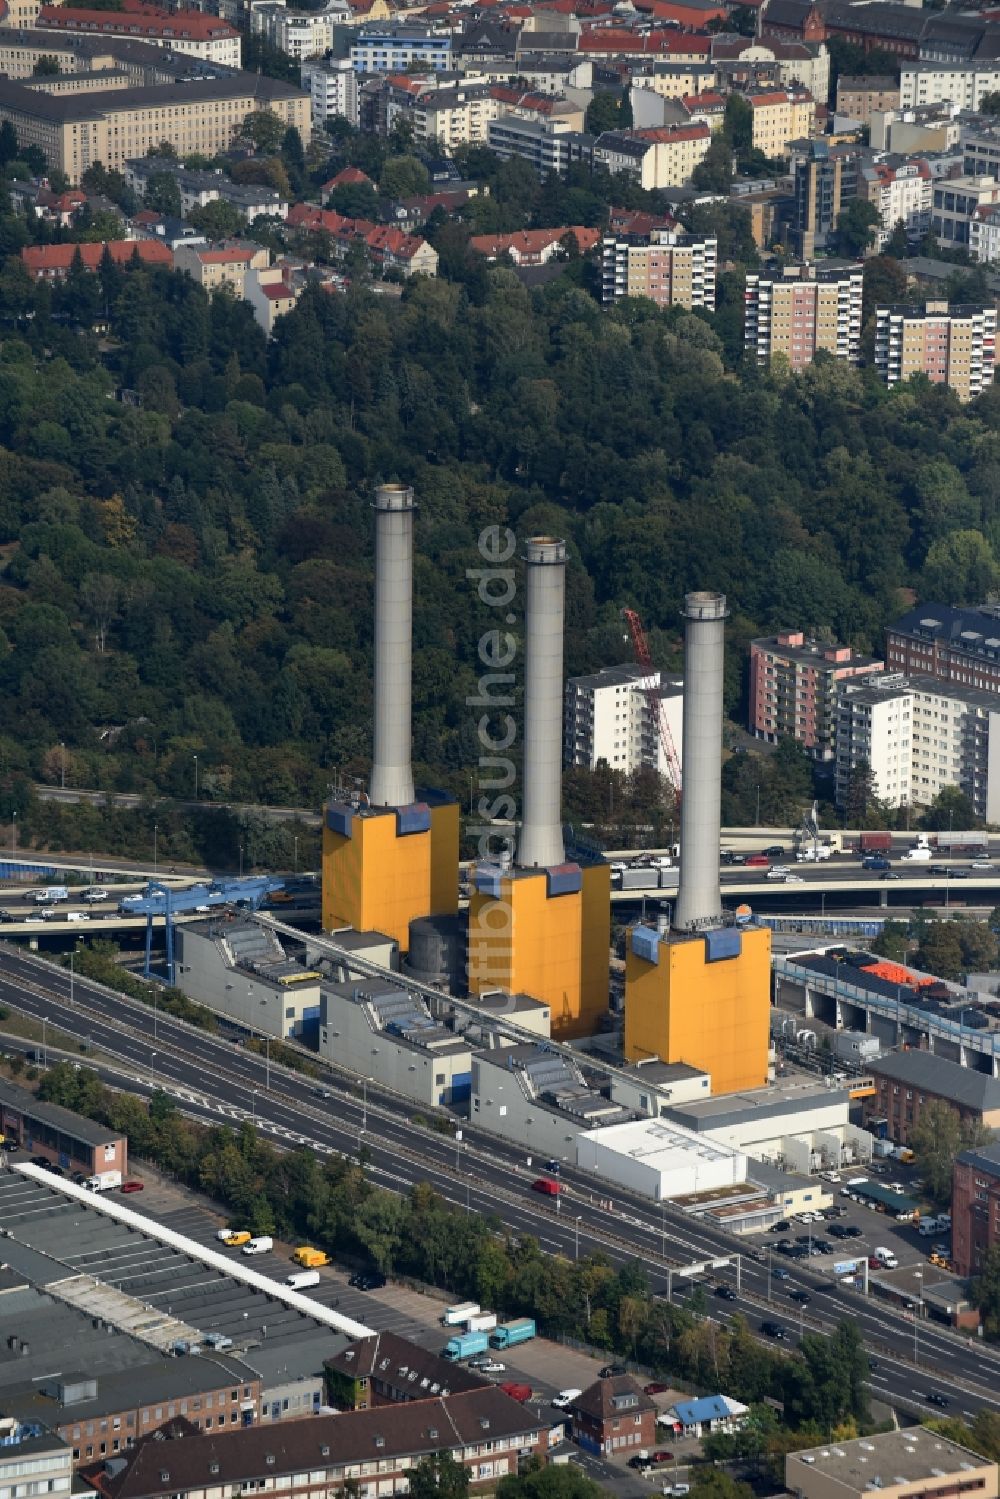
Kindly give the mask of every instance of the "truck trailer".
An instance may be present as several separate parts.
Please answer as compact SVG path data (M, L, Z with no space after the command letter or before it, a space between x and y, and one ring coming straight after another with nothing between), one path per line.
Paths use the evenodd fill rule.
M442 1321L445 1326L460 1326L466 1322L468 1318L475 1315L481 1311L480 1303L470 1302L463 1302L447 1308L442 1317Z
M495 1313L483 1312L478 1312L465 1319L464 1327L468 1332L478 1332L482 1331L489 1332L493 1331L497 1325L497 1317Z
M84 1184L87 1189L93 1192L101 1192L121 1188L123 1178L121 1171L104 1171L89 1177Z

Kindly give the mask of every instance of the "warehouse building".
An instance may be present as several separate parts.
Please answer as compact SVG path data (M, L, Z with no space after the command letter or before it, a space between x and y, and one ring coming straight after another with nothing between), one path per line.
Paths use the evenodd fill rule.
M667 1118L693 1133L765 1161L775 1162L804 1175L872 1158L872 1137L849 1121L850 1094L845 1088L831 1088L810 1079L766 1088L672 1105L667 1111Z
M666 1201L677 1197L718 1191L747 1181L747 1156L726 1146L712 1142L663 1119L623 1122L579 1136L577 1143L577 1165L612 1186L628 1188L654 1201Z
M30 1092L0 1078L0 1133L5 1139L37 1156L42 1156L65 1170L82 1172L89 1176L104 1171L119 1171L124 1175L128 1168L126 1137L57 1105L40 1101Z
M785 1461L785 1489L797 1499L867 1499L874 1490L884 1499L950 1499L957 1494L976 1494L979 1499L996 1499L998 1492L998 1466L928 1427L910 1427L788 1454Z
M576 1160L578 1138L605 1125L622 1123L629 1118L628 1111L587 1085L578 1067L568 1056L529 1043L474 1054L472 1061L471 1119L483 1128L521 1144L540 1157L572 1162Z
M865 1121L898 1145L906 1146L923 1110L930 1102L943 1102L956 1111L964 1121L980 1123L991 1129L1000 1129L1000 1079L926 1051L912 1049L886 1055L866 1064L875 1082L875 1095L864 1099L863 1112Z
M176 985L191 998L248 1026L251 1030L281 1039L292 1036L314 1042L320 1019L320 974L289 957L279 937L271 929L245 919L220 916L176 927Z

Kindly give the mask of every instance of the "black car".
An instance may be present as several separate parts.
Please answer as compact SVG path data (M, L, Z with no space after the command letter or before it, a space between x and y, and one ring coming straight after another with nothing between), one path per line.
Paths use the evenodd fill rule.
M16 919L8 910L0 909L0 923L7 923L12 922Z
M599 1371L599 1378L606 1379L628 1374L625 1366L620 1364L604 1365Z
M847 1226L837 1223L833 1223L826 1231L829 1236L838 1239L842 1239L847 1236Z
M949 868L943 865L933 864L928 866L927 872L932 875L947 876L949 872Z
M949 1407L949 1399L936 1391L931 1391L926 1394L926 1402L938 1408L945 1409Z
M561 1160L554 1158L545 1162L544 1168L550 1175L559 1175L561 1166Z
M729 1287L725 1285L717 1285L714 1291L715 1296L726 1301L736 1301L736 1293Z
M652 1466L651 1459L647 1457L637 1455L628 1459L628 1468L639 1471L645 1471Z
M358 1272L350 1277L349 1286L367 1292L384 1288L388 1281L384 1274L376 1270L364 1272Z
M784 1328L778 1323L771 1321L767 1321L760 1324L760 1330L763 1335L778 1341L782 1341L786 1340L786 1334Z
M797 1244L804 1245L811 1245L814 1237L810 1234L808 1235L798 1235L795 1241Z
M767 857L780 857L784 856L785 852L784 846L777 844L766 847L762 851Z
M846 1225L844 1229L844 1236L850 1238L862 1238L862 1232L861 1228L855 1225Z
M951 877L955 879L965 879L969 878L969 872L965 869L955 868L951 870Z
M807 1291L800 1289L796 1289L789 1292L790 1299L804 1305L811 1302L811 1295Z
M868 1358L868 1367L871 1372L875 1371L879 1368L878 1361L873 1358Z

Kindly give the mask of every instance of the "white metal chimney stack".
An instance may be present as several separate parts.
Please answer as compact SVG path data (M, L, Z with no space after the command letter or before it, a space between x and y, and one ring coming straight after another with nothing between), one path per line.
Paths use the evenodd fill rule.
M679 887L672 925L681 930L698 930L721 922L722 908L719 869L721 825L721 790L725 621L728 616L725 595L711 592L687 593L683 612L686 622L683 703L683 789L681 802Z
M523 789L523 814L517 862L522 867L553 867L565 861L561 819L561 799L565 585L566 546L563 540L545 536L530 538L526 544L526 612Z
M374 676L375 706L373 761L369 796L372 806L403 807L415 801L411 759L412 596L414 495L412 488L390 483L376 489L375 628Z

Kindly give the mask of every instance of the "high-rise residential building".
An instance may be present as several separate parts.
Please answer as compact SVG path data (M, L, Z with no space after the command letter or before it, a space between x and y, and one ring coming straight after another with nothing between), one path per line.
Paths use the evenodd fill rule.
M348 58L303 61L300 71L302 87L309 89L311 100L311 116L314 129L322 131L327 119L341 117L357 127L359 120L357 76Z
M788 266L774 272L747 274L745 296L745 343L748 354L755 356L760 364L767 364L776 353L784 356L794 371L809 365L820 348L854 365L859 362L863 275L861 265L841 265L828 268Z
M993 383L995 365L997 316L995 307L975 306L949 306L947 302L928 302L922 310L904 305L877 308L876 314L875 365L890 387L917 374L923 374L933 383L946 384L963 401L974 399Z
M750 731L758 738L774 744L783 738L795 738L812 757L821 760L833 759L838 685L846 679L868 675L882 669L883 662L856 653L848 646L826 644L806 637L802 631L785 631L776 636L752 640L750 650Z
M793 143L791 149L791 164L794 188L795 212L791 241L794 251L805 260L811 260L817 251L828 247L836 234L839 214L849 201L857 195L861 157L860 149L854 144L832 145L825 140L806 140Z
M566 681L564 729L564 764L594 769L603 761L609 768L630 774L642 768L656 769L661 775L670 774L646 690L651 684L657 691L680 765L683 721L682 680L663 677L659 671L648 674L638 665L622 665Z
M958 608L928 601L910 610L886 629L886 662L889 670L910 675L920 675L979 689L987 693L1000 694L1000 605L984 604L976 607Z
M932 194L932 180L930 166L922 160L884 160L865 165L861 168L858 195L872 204L878 211L880 220L874 247L881 251L897 225L902 223L911 238L920 238L930 225Z
M688 309L700 307L715 311L717 239L684 234L667 225L658 224L643 232L628 231L610 232L604 236L602 255L603 281L603 302L610 303L627 296L645 297L664 307L677 305Z
M939 63L913 62L901 65L898 89L898 107L908 109L927 104L946 102L965 110L978 111L985 96L1000 90L1000 66L994 61L975 64L958 63L947 65Z
M874 774L876 795L892 807L929 805L945 787L955 787L966 794L977 817L990 822L1000 820L1000 695L923 676L908 677L896 673L840 684L836 724L836 791L838 803L844 804L854 769L866 762Z

